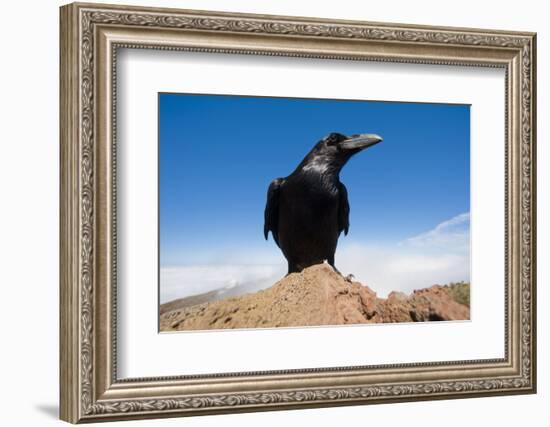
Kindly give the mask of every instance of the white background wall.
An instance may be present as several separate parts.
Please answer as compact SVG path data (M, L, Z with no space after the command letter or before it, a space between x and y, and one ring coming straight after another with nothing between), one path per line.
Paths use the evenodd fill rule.
M0 309L1 323L0 372L1 418L3 425L45 426L57 424L58 380L58 73L58 7L61 3L55 0L7 2L2 5L0 87L1 122L0 127ZM140 1L134 0L133 4L188 8L349 19L534 31L538 31L538 141L538 178L539 200L538 248L539 252L538 290L539 312L538 330L539 372L539 391L538 395L483 398L459 400L259 413L154 421L129 422L123 425L165 425L212 426L216 425L271 426L308 424L317 425L339 425L353 423L390 426L405 423L409 426L444 425L448 427L470 425L547 425L550 400L550 378L547 367L550 354L550 340L547 335L549 292L546 286L550 271L545 260L550 256L549 223L550 211L548 183L550 179L550 151L545 143L549 130L543 118L550 116L550 104L547 77L550 73L550 35L544 3L533 0L487 2L464 0L460 2L422 1L380 1L363 2L348 0L310 2L294 0L263 1L227 0Z

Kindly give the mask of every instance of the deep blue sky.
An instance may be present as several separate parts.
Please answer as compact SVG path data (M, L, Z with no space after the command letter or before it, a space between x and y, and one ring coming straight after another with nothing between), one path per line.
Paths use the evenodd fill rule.
M289 175L315 143L331 131L347 134L378 133L385 141L353 157L340 174L348 190L351 209L349 236L340 238L356 242L373 243L396 242L429 230L438 224L470 209L470 107L463 105L380 102L203 95L159 94L160 238L161 266L219 262L212 252L250 253L276 250L274 242L263 239L263 217L267 188L272 179Z

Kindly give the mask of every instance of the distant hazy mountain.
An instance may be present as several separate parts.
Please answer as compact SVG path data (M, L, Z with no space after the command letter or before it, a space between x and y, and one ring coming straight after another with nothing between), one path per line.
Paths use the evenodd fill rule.
M270 285L269 283L257 282L249 282L236 285L229 285L225 287L200 294L190 296L174 300L160 305L160 314L162 314L175 309L186 308L196 305L216 301L222 300L226 298L243 295L248 293L255 292Z

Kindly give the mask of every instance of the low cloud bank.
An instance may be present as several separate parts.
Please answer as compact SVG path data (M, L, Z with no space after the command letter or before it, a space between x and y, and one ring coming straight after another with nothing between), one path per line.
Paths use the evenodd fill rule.
M407 293L436 284L444 284L455 281L470 281L470 213L463 213L440 223L430 230L397 243L377 246L359 243L349 243L342 239L336 254L336 265L343 274L353 274L358 281L366 284L378 293L378 297L386 297L390 291L401 291ZM244 258L249 263L225 265L221 264L168 267L161 268L160 302L164 303L175 299L217 290L222 293L226 290L238 287L243 293L252 292L269 287L286 274L286 263L282 255L280 263L266 263L256 259L255 254L250 254Z
M161 268L160 281L160 304L176 299L217 290L221 292L238 287L242 289L243 293L256 291L270 286L285 275L287 268L282 264L254 264L232 265L204 265L169 267Z
M336 264L344 274L351 273L360 281L366 284L377 292L380 297L386 297L388 293L395 290L409 293L416 289L428 287L434 284L444 284L463 280L470 281L470 213L463 213L437 225L432 229L392 245L385 245L377 246L358 244L342 244L337 253Z

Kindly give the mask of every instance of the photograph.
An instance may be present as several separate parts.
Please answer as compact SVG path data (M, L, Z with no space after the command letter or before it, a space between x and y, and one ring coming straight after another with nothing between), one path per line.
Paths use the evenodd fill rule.
M302 327L438 321L468 321L470 312L470 105L462 104L252 96L160 92L158 98L159 332L288 327Z

